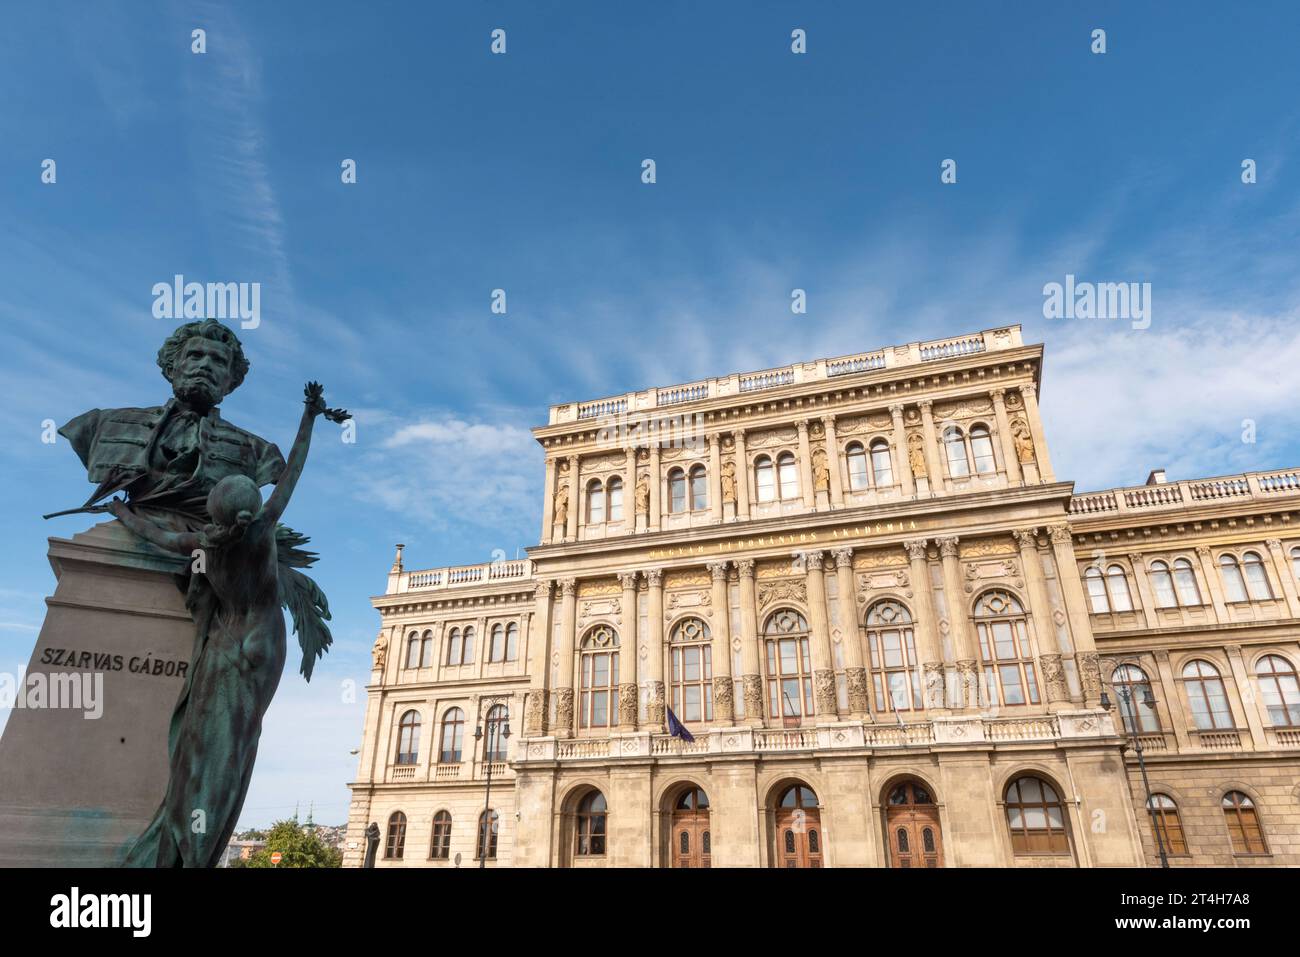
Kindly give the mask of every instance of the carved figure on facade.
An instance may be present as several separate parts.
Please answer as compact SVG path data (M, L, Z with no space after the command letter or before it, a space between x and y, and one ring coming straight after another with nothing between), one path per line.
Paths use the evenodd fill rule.
M650 486L647 472L642 471L638 475L635 491L635 508L637 514L641 514L648 515L649 511L650 497Z
M553 524L563 526L567 524L569 508L569 490L567 482L563 482L557 487L553 509Z
M562 688L555 690L556 700L556 730L565 733L570 733L573 727L574 709L574 693L572 688Z
M865 713L868 709L867 673L865 667L845 668L848 703L850 711L854 713Z
M943 662L925 662L922 667L923 671L924 700L926 708L944 708L945 672Z
M1046 689L1049 702L1056 702L1068 699L1068 688L1060 654L1042 654L1040 658L1043 674L1043 679Z
M835 716L837 709L837 701L834 672L829 669L819 669L814 671L814 684L817 711L823 715Z
M388 638L381 630L372 649L373 663L374 670L382 670L385 664L388 646Z
M909 465L914 477L920 478L927 476L927 466L924 451L924 439L921 433L913 431L909 433L907 440L907 450Z
M729 676L720 675L714 677L713 686L715 713L715 718L720 721L731 721L734 717L734 683Z
M734 461L727 461L722 466L720 475L722 503L736 503L736 467Z
M1011 422L1010 429L1014 442L1018 461L1023 464L1033 463L1035 459L1034 445L1031 430L1024 419L1017 417Z
M758 588L758 607L763 608L776 601L792 601L806 605L807 599L806 582L799 579L781 579L761 583Z
M814 491L829 491L830 473L827 463L827 453L823 447L819 446L813 449L811 456L814 485Z
M755 674L745 674L742 679L745 710L746 717L755 718L761 717L763 713L762 690L762 680L760 676Z

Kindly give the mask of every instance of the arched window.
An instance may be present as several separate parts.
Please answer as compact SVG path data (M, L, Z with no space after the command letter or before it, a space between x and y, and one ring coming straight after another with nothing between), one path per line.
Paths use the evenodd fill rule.
M439 753L439 764L456 764L461 762L462 756L463 740L465 717L463 710L458 707L453 707L444 714L441 730Z
M1068 855L1070 851L1066 829L1064 808L1056 791L1049 783L1037 777L1027 776L1013 781L1006 790L1005 799L1006 816L1011 836L1013 853L1020 855Z
M485 754L487 762L496 763L507 761L507 745L508 741L504 733L507 728L508 713L504 705L498 704L491 707L487 714L485 734Z
M767 456L761 456L755 460L755 480L758 502L763 503L774 501L776 497L776 492L773 461Z
M420 659L421 649L419 635L414 631L408 636L406 668L418 668Z
M1250 797L1239 791L1229 791L1222 799L1222 805L1234 855L1262 855L1268 853L1255 805Z
M435 861L444 861L451 856L451 815L444 811L440 811L433 815L433 840L429 842L429 858Z
M955 426L950 426L943 432L943 439L950 476L955 478L968 476L970 472L965 443L962 430Z
M1179 603L1186 606L1199 606L1202 602L1194 571L1190 561L1185 558L1179 558L1174 563L1174 581Z
M909 611L900 603L890 600L881 600L870 606L865 617L875 699L876 712L917 710L923 707L921 694L919 665L915 646L913 626Z
M462 653L462 636L459 628L452 628L448 633L445 645L445 664L449 666L460 664Z
M475 649L475 630L473 626L465 626L463 633L462 652L460 664L470 664L474 661Z
M518 644L519 628L518 624L514 622L509 622L506 627L506 638L505 661L516 661L518 658Z
M407 820L404 813L396 811L389 818L384 858L389 859L402 859L403 855Z
M668 477L669 499L669 512L678 513L686 511L686 498L687 488L685 472L680 468L674 468L669 473Z
M674 810L688 811L709 810L710 804L707 795L703 790L697 787L693 787L685 789L674 804Z
M850 444L846 450L846 460L850 490L855 491L867 489L869 485L867 458L866 452L861 444L855 442Z
M970 446L976 473L981 474L987 474L996 472L996 464L993 447L988 427L982 424L973 425L969 434Z
M1126 664L1116 668L1112 674L1111 681L1116 693L1118 705L1124 727L1128 733L1153 733L1161 730L1148 677L1141 668Z
M787 789L782 795L778 803L778 807L792 809L799 809L810 810L818 808L818 800L814 792L808 787L801 785L794 785Z
M670 643L671 669L671 706L676 716L684 722L712 721L713 717L713 699L711 649L709 628L702 620L692 617L683 620L673 627Z
M1223 554L1219 560L1224 587L1227 602L1246 602L1248 598L1243 577L1236 557L1230 554Z
M799 483L794 454L785 451L779 455L777 460L780 494L781 500L789 500L799 497Z
M499 662L505 660L505 629L502 624L497 623L492 626L490 633L489 648L489 662Z
M433 831L430 854L431 859L438 860L445 860L449 859L452 818L448 811L443 810L435 814L433 821Z
M1151 562L1149 568L1149 573L1156 600L1157 607L1166 608L1176 607L1178 603L1168 565L1163 561L1158 560Z
M494 810L488 810L480 813L478 823L475 856L476 860L486 859L491 860L496 859L499 827L499 814Z
M984 666L986 684L994 705L1039 704L1039 693L1024 611L1019 602L1006 591L990 591L981 596L974 608L974 620Z
M606 851L606 838L607 808L606 799L600 791L594 790L585 796L578 805L575 817L575 855L580 857L603 856Z
M876 488L888 488L893 485L892 464L889 443L883 439L876 439L871 443L870 450L874 484Z
M609 480L606 487L607 499L607 519L611 522L618 522L623 520L623 480L616 476Z
M434 640L432 631L426 630L423 634L421 640L420 668L429 667L435 665L434 656Z
M1187 846L1177 805L1171 797L1162 793L1152 793L1147 805L1154 827L1158 829L1160 839L1167 854L1173 856L1184 856L1188 854Z
M1260 685L1262 698L1266 708L1270 725L1277 727L1300 727L1300 686L1297 679L1297 671L1286 658L1276 655L1266 655L1256 663L1256 674Z
M1248 596L1253 600L1269 600L1274 597L1263 562L1259 554L1254 552L1245 552L1242 557L1242 566L1245 577Z
M619 723L619 700L618 693L619 671L619 639L613 629L606 625L598 625L589 631L581 643L580 673L579 728L612 727Z
M1182 677L1196 728L1202 730L1233 729L1234 723L1224 684L1216 667L1206 661L1198 659L1186 663L1182 671Z
M691 511L707 510L708 506L706 468L702 465L695 465L689 471Z
M1092 612L1098 614L1109 613L1111 609L1106 589L1104 578L1100 569L1094 565L1089 567L1085 572L1084 577Z
M417 763L421 721L419 713L414 710L408 710L402 714L399 724L398 744L396 758L396 765L413 765Z
M592 479L587 486L587 513L586 520L588 524L602 524L605 520L605 490L599 479Z
M1113 564L1108 567L1106 574L1106 586L1112 611L1123 612L1131 611L1133 607L1126 574L1122 565Z
M781 609L772 614L768 619L764 629L766 652L769 716L773 718L781 717L785 723L798 725L801 717L815 714L809 646L809 631L807 623L802 615L792 609Z

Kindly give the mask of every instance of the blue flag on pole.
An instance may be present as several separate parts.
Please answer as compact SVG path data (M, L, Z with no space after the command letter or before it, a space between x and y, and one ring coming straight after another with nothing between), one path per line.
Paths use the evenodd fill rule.
M667 720L667 726L670 736L677 737L687 742L694 742L695 738L677 718L670 708L666 708Z

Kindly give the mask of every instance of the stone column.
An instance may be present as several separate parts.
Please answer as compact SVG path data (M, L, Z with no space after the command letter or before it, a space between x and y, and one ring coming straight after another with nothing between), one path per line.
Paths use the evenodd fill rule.
M1181 682L1174 676L1168 651L1162 649L1154 652L1157 667L1160 689L1154 691L1159 703L1163 703L1171 725L1178 751L1185 753L1192 749L1191 729L1188 717L1188 711L1179 693ZM1115 723L1117 728L1123 728L1121 717L1116 716Z
M707 563L712 578L711 609L713 696L714 724L725 726L734 724L734 687L732 675L732 661L728 591L728 564L725 560Z
M1052 526L1048 530L1050 535L1059 584L1068 619L1085 706L1091 709L1100 705L1101 684L1098 657L1094 637L1090 628L1089 607L1075 557L1070 526L1064 523Z
M939 457L935 427L932 410L932 400L924 399L918 403L921 413L926 461L930 494L933 495L946 489L946 471Z
M1208 591L1211 602L1214 608L1217 621L1222 624L1230 622L1230 618L1227 612L1224 593L1219 570L1211 549L1207 546L1202 545L1195 548L1204 582Z
M1047 448L1036 398L1036 387L1032 382L1021 386L1020 390L1035 448L1035 458L1041 482L1054 482L1055 480Z
M810 644L817 724L832 723L838 719L838 713L834 662L828 626L824 576L824 552L813 551L804 554L811 631Z
M1234 713L1238 708L1245 720L1251 738L1252 750L1259 751L1269 751L1270 747L1264 725L1264 715L1240 646L1236 645L1229 645L1225 649L1237 693L1231 696L1230 703ZM1239 728L1241 722L1234 722Z
M812 508L814 504L814 497L808 425L807 420L801 420L797 423L799 450L799 476L803 503L805 507ZM779 467L776 478L779 488Z
M822 419L825 435L825 447L827 455L827 463L830 474L829 479L829 494L831 506L835 508L842 507L844 502L842 476L842 457L839 452L835 424L835 416L827 414Z
M721 437L717 432L707 434L707 439L709 447L709 505L711 522L720 523L723 519L721 484Z
M1266 541L1266 545L1272 558L1275 571L1288 607L1290 618L1300 618L1300 597L1298 597L1296 584L1290 563L1279 539L1271 538Z
M635 496L637 472L636 465L636 445L625 446L625 460L623 480L622 506L623 522L625 533L636 532L636 511Z
M750 499L749 495L750 481L750 472L745 445L745 430L738 429L733 432L735 445L735 460L737 475L737 520L747 520L750 516Z
M975 708L979 706L978 685L979 655L972 637L965 609L965 596L958 557L958 537L937 538L942 559L945 595L952 645L957 658L958 686L949 697L955 708Z
M758 634L755 581L755 563L753 559L741 559L736 562L739 575L742 653L742 678L745 713L745 723L759 727L764 724L760 645Z
M635 730L637 724L639 700L637 670L637 661L639 645L637 631L638 614L637 603L637 585L638 573L634 571L618 574L622 588L621 603L621 615L619 695L620 727L626 730Z
M856 608L855 587L852 564L853 558L853 549L847 546L833 549L837 582L837 602L844 656L848 704L850 717L856 720L870 720L870 715L867 670L865 666L862 637Z
M903 418L904 404L895 402L889 406L892 421L893 451L891 464L897 472L903 495L911 499L915 494L915 481L912 473L908 454L906 432Z
M525 718L525 736L542 736L546 734L548 725L551 669L549 659L550 640L553 631L552 622L552 580L541 580L535 586L536 613L532 619L536 626L535 630L526 633L528 642L528 662L530 681L528 702Z
M997 429L1008 483L1012 485L1023 485L1023 476L1011 431L1005 404L1005 388L994 388L990 393L994 409Z
M579 475L580 463L580 458L577 454L570 456L569 481L569 509L566 528L566 538L569 542L577 539L579 511L582 505L580 498L580 479Z
M944 690L946 681L945 663L938 632L931 583L926 539L905 541L904 546L909 558L914 606L915 634L918 654L922 670L923 700L927 711L943 713L947 710Z
M1030 603L1031 620L1034 624L1033 634L1036 651L1038 682L1043 702L1054 712L1068 707L1070 697L1062 663L1061 650L1056 636L1051 603L1042 570L1037 541L1037 529L1032 528L1013 532L1017 543Z
M660 453L657 431L649 447L649 456L648 475L650 496L647 526L649 531L656 531L660 530L661 512L661 492L662 478L660 466Z
M573 577L559 580L561 591L561 630L558 650L559 669L555 691L557 704L555 725L553 732L556 737L571 737L574 733L574 660L576 637L576 581Z
M645 637L647 652L646 677L649 693L647 716L648 729L653 733L660 733L664 731L665 714L663 591L663 569L650 569L645 572L648 585L648 633Z
M541 543L548 544L552 541L553 527L554 492L556 477L556 460L548 457L545 466L545 474Z

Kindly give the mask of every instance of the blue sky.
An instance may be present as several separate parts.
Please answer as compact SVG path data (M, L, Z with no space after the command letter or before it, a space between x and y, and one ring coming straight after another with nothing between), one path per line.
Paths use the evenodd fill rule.
M382 589L395 541L407 542L408 568L486 561L537 541L543 458L528 432L553 404L1017 322L1048 350L1041 400L1056 471L1083 489L1141 482L1153 466L1178 479L1300 464L1293 370L1299 366L1298 7L1295 3L1221 4L506 3L11 3L0 38L0 382L0 460L6 505L0 517L0 671L25 665L53 585L44 538L86 528L84 516L41 522L41 513L81 503L90 488L69 446L41 444L41 424L97 407L159 404L170 394L152 359L172 323L152 317L152 285L172 278L262 283L262 326L241 333L253 372L222 408L228 418L289 448L307 378L358 415L358 443L345 447L322 427L286 522L310 534L323 556L314 573L332 601L337 642L309 687L289 669L268 715L243 825L262 824L315 801L317 821L343 822L365 703L342 704L341 682L364 683L378 620L367 598ZM1140 331L1121 321L1043 319L1043 285L1071 273L1083 280L1152 283L1152 326ZM489 31L506 29L507 54L489 53ZM508 315L490 313L492 289L507 290ZM808 314L789 311L794 287L808 290ZM189 52L193 28L207 29L207 54ZM808 53L789 52L793 28L807 30ZM957 184L940 184L940 163L957 160ZM344 158L357 160L358 183L339 182ZM657 161L657 184L640 183L642 159ZM43 159L57 160L57 184L40 183ZM1091 30L1106 29L1107 53L1091 53ZM1240 182L1244 158L1257 161L1258 183ZM1256 422L1256 442L1241 441L1243 418Z

